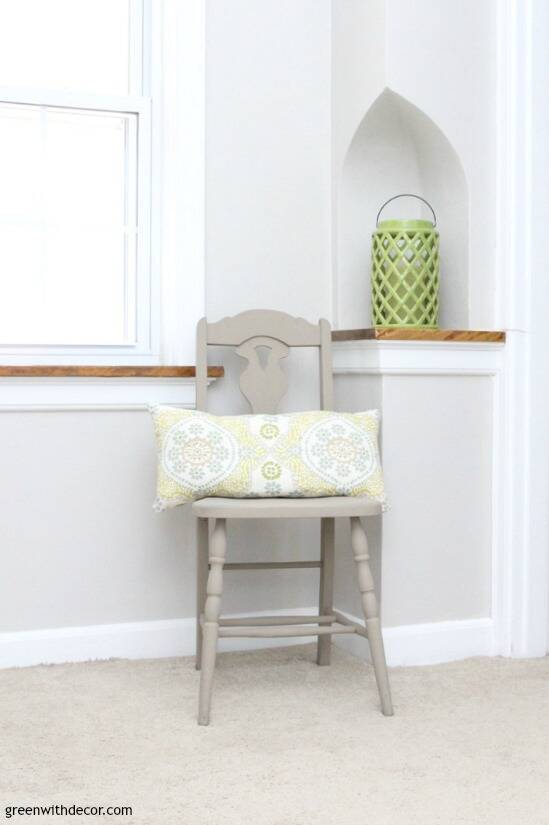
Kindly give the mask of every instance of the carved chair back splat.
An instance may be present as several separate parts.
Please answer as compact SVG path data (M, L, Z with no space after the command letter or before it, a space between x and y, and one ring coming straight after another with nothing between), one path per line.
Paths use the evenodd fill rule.
M267 310L252 310L209 324L204 317L197 326L196 383L196 409L205 411L207 407L207 346L231 347L248 362L240 377L240 390L250 404L252 413L275 413L288 388L287 380L280 362L288 356L291 347L316 347L319 351L320 409L329 410L333 408L333 380L331 354L331 330L328 321L322 319L317 325L300 318L294 318L284 313ZM261 363L259 349L268 348L266 364Z

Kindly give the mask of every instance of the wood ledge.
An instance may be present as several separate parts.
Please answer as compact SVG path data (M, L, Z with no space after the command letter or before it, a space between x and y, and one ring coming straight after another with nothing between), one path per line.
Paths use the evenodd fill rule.
M0 366L0 377L39 377L122 378L194 378L196 374L195 366L81 366L59 365L15 365L13 366ZM213 378L224 377L224 368L220 366L208 367L208 377Z
M196 366L123 366L23 365L0 365L0 377L44 378L65 377L88 378L194 378L196 374ZM506 335L505 331L454 330L438 329L377 327L373 328L341 330L332 330L332 342L367 341L399 341L505 343ZM224 367L211 365L208 369L208 378L220 378L224 376Z
M342 330L332 330L332 341L337 342L369 340L380 341L472 342L485 343L505 343L506 335L504 331L455 330L439 329L378 327L373 328Z

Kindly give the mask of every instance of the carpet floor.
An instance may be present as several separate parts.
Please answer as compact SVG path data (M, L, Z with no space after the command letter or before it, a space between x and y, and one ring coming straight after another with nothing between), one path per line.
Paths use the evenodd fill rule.
M549 660L476 659L436 666L392 669L391 677L396 716L386 719L379 713L372 668L336 649L330 669L315 666L313 645L219 655L211 726L197 727L195 720L199 676L190 658L138 661L120 660L0 671L0 818L8 805L74 805L132 806L132 816L103 817L103 821L157 825L453 825L543 825L549 824ZM95 817L61 816L49 821L91 822Z

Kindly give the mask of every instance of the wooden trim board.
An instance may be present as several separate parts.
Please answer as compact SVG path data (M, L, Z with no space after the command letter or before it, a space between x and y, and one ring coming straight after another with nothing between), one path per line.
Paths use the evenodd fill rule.
M195 378L196 366L85 366L63 365L0 365L0 377L31 377L124 378ZM332 342L339 342L369 340L374 341L407 341L505 343L506 333L502 331L454 330L434 329L377 327L361 329L332 330ZM211 365L208 369L208 378L219 378L224 376L224 367Z
M81 366L59 365L14 365L12 366L0 366L0 377L52 377L105 378L195 378L195 366ZM208 377L213 378L224 377L224 368L220 366L208 367Z
M332 330L332 341L337 342L366 340L385 341L424 341L498 343L505 343L506 335L504 331L455 330L435 329L411 328L378 327L374 328L343 330Z

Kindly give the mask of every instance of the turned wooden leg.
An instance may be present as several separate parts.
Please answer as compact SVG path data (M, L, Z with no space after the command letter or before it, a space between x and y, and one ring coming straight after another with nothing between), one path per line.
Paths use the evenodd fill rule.
M209 560L210 568L207 580L202 643L202 654L198 720L198 725L208 725L209 721L213 680L215 665L222 591L223 587L223 567L226 555L226 519L217 519L214 523L214 527L209 544Z
M387 716L393 715L393 710L382 636L377 601L374 588L374 583L369 563L368 541L359 517L351 517L351 543L357 568L358 580L371 655L383 714Z
M208 575L208 519L199 518L197 521L197 584L196 607L196 632L195 665L197 670L201 670L202 648L202 639L203 635L200 623L200 617L204 610L206 595L206 586Z
M333 607L334 552L334 528L335 520L331 518L321 518L321 561L319 607L319 615L326 615L331 614ZM317 665L330 665L332 639L331 635L318 636L317 649Z

